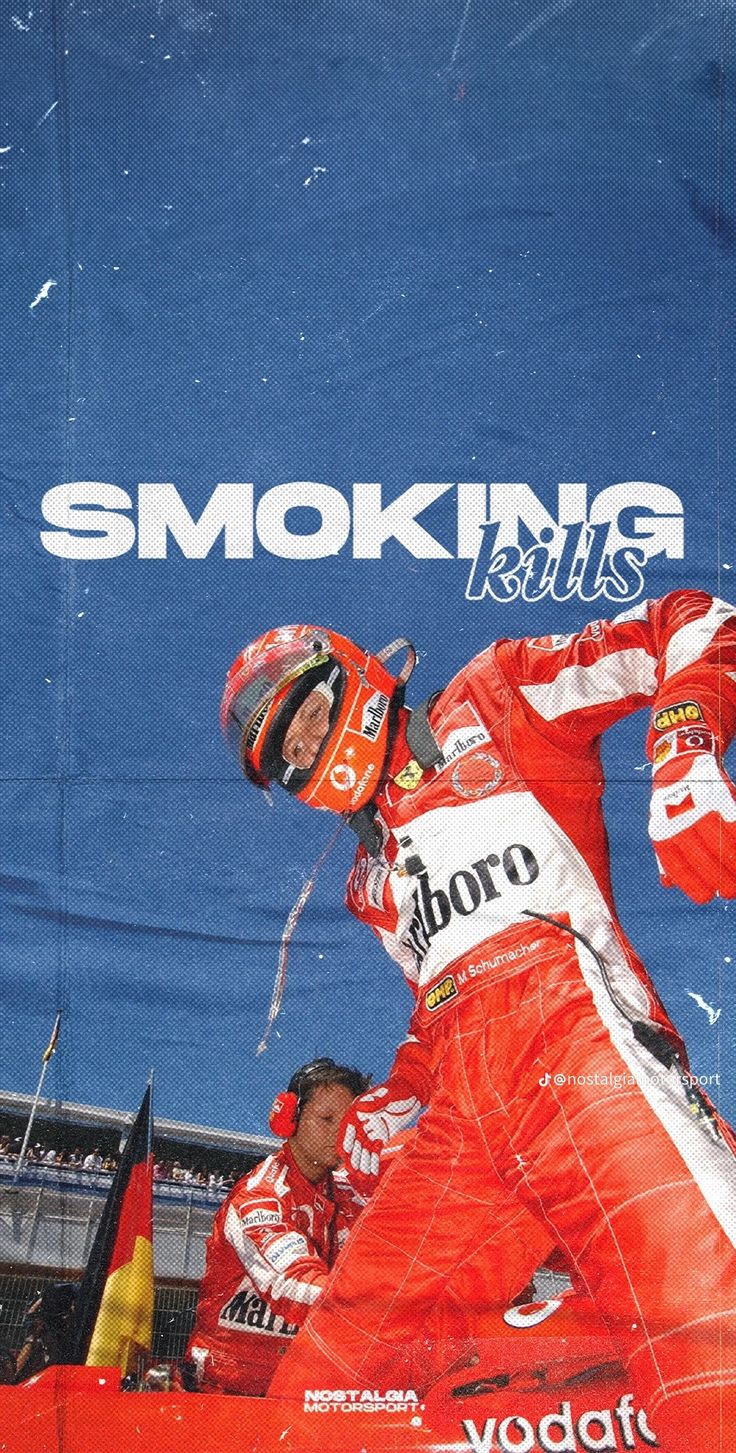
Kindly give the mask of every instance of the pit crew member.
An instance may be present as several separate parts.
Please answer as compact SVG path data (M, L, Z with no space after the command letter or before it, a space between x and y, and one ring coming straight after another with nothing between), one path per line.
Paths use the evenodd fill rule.
M218 1211L207 1244L205 1270L199 1293L195 1325L187 1349L187 1385L198 1390L264 1395L279 1358L297 1332L323 1288L338 1251L362 1205L341 1169L337 1140L340 1124L353 1099L368 1087L369 1077L324 1057L299 1068L291 1078L287 1091L275 1100L269 1122L275 1134L284 1136L284 1145L236 1183Z

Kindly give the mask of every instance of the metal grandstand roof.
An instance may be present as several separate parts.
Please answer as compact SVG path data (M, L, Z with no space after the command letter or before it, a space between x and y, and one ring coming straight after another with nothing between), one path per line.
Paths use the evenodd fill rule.
M266 1155L280 1143L272 1137L239 1132L154 1117L154 1134L157 1139L169 1139L198 1146L228 1150L242 1154ZM128 1112L59 1100L42 1098L37 1107L36 1118L73 1125L123 1130L131 1126L135 1117L135 1111ZM27 1117L30 1113L34 1097L29 1094L0 1090L0 1114L9 1114Z

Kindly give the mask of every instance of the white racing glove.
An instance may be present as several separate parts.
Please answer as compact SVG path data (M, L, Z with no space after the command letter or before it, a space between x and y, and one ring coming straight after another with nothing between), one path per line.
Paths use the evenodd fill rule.
M369 1193L374 1187L379 1175L381 1150L392 1137L411 1123L423 1106L407 1081L396 1078L361 1095L353 1103L342 1122L341 1143L351 1182L359 1192Z
M715 739L709 729L681 728L655 741L649 832L655 851L663 886L677 886L695 902L706 903L716 894L726 898L736 897L736 793L717 756Z

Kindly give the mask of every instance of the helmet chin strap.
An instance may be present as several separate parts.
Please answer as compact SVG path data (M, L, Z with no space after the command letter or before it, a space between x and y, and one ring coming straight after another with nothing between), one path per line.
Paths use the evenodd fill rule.
M353 813L345 816L344 821L352 830L371 857L378 858L382 847L382 836L375 820L375 804L371 801Z
M399 637L373 654L382 666L400 651L406 650L406 658L396 679L396 686L392 694L390 706L391 719L389 727L386 755L386 761L391 751L395 735L399 708L403 705L404 691L416 665L417 655L415 648L406 638ZM346 814L343 820L355 833L359 841L372 857L378 857L382 846L382 836L376 824L374 802L370 801L351 814Z
M397 638L374 654L379 663L384 664L401 650L406 650L406 659L396 679L398 687L405 687L412 674L417 662L417 653L412 644L405 638Z
M422 768L427 769L438 764L442 759L442 750L429 724L428 713L434 697L430 698L411 710L407 728L407 740L412 753ZM396 680L400 695L397 700L398 705L403 704L403 690L412 674L417 662L416 650L410 642L404 638L397 638L376 654L379 661L383 664L401 649L406 649L407 655L403 666Z
M435 697L432 696L411 710L406 732L407 742L414 757L424 770L437 765L442 761L443 753L430 724L428 714Z

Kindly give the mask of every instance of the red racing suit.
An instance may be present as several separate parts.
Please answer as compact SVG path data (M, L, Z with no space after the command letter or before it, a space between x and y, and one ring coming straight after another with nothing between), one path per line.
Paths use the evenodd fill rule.
M348 886L347 906L374 929L403 971L417 1001L409 1041L400 1048L393 1073L429 1103L413 1142L384 1176L319 1304L278 1370L271 1392L293 1397L306 1387L401 1386L412 1370L411 1345L446 1285L456 1285L484 1243L490 1248L486 1294L508 1299L532 1274L540 1224L576 1269L619 1346L635 1389L668 1453L717 1453L722 1429L736 1426L736 1164L729 1129L695 1103L683 1082L684 1050L642 965L617 922L609 871L599 739L603 730L640 707L653 708L647 750L653 757L660 729L701 722L724 751L736 727L736 610L698 591L680 591L569 636L498 642L473 660L429 706L429 723L443 754L438 766L421 770L401 733L376 807L384 847L376 858L360 847ZM652 1028L659 1025L681 1061L664 1063L652 1053ZM632 819L640 817L643 778L631 790Z
M304 1178L287 1143L237 1183L218 1210L207 1245L205 1270L199 1293L195 1326L187 1349L187 1358L195 1364L200 1389L259 1395L264 1395L279 1357L295 1335L323 1287L336 1256L363 1204L354 1194L343 1172L328 1173L317 1185Z

